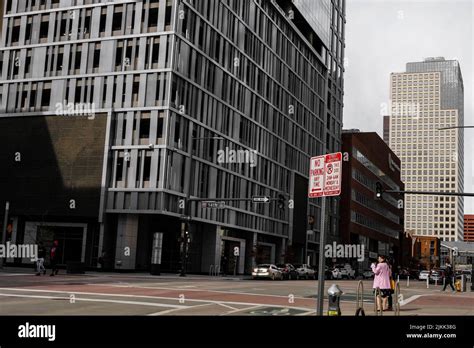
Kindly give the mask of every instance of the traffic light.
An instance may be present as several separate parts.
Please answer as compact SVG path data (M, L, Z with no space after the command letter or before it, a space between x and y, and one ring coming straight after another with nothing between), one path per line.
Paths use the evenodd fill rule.
M375 199L377 200L381 200L383 195L384 190L383 187L382 183L378 182L376 184L376 190Z
M284 210L285 208L286 202L285 202L286 200L284 195L280 194L278 196L278 207L280 210Z

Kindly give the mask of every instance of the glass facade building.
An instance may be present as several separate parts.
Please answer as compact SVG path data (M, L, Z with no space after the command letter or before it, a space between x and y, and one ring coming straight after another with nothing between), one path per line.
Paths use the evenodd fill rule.
M246 198L265 195L273 198L282 193L303 209L304 221L291 209L280 210L276 204L259 205L245 201L227 203L225 209L207 209L196 203L191 205L191 234L187 267L189 271L208 273L210 266L235 267L239 273L248 272L256 262L281 262L288 254L302 262L305 254L316 250L316 238L306 241L306 215L320 216L318 199L307 203L297 183L308 179L310 156L340 150L342 117L345 5L343 0L322 1L323 11L308 19L325 47L315 46L305 35L300 21L292 21L285 10L292 5L291 1L199 0L90 1L86 0L67 0L25 1L9 0L6 6L1 51L3 58L2 75L0 83L0 112L7 117L22 116L22 122L28 122L28 117L56 116L60 105L92 105L96 113L106 118L102 188L99 219L100 233L96 245L91 246L91 266L101 250L113 257L113 267L119 269L145 269L149 267L153 233L163 233L163 268L169 270L180 269L181 202L188 194L193 198ZM338 202L334 198L328 206L328 227L332 238L338 238ZM220 159L221 150L255 154L254 164ZM235 245L240 247L242 257L222 266L222 258L229 258ZM125 247L132 251L130 255L123 255Z

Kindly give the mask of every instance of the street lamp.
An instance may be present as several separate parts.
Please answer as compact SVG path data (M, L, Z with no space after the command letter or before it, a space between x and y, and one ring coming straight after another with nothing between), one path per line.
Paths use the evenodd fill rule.
M184 210L184 215L182 216L181 239L181 259L182 265L180 275L181 278L186 276L187 250L190 236L190 223L192 219L190 210L191 188L191 180L193 176L192 172L193 164L193 150L195 141L212 140L222 140L225 138L219 137L193 137L191 140L190 163L189 175L188 182L188 186L185 203Z

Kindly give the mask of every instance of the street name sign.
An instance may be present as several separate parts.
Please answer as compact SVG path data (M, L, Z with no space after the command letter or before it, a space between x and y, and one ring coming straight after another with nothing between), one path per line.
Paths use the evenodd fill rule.
M225 207L225 202L223 201L203 201L202 204L202 208L207 208L224 209Z

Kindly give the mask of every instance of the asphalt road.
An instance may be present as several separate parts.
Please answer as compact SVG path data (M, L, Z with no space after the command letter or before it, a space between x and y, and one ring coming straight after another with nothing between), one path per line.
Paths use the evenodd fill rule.
M264 315L269 316L292 315L315 315L317 281L311 280L278 281L262 280L250 280L235 278L215 278L200 276L190 276L183 278L174 275L152 276L144 274L116 274L90 273L83 275L36 276L27 270L17 270L5 269L0 275L0 315ZM409 288L402 282L402 297L401 315L423 315L427 314L456 315L474 315L474 293L441 293L440 288L433 285L428 290L423 282L412 281ZM337 283L344 293L341 299L341 307L343 315L355 315L358 281L350 280L325 281L326 292L333 283ZM373 296L371 291L372 281L364 281L364 308L367 315L373 315ZM395 315L388 312L383 315Z

